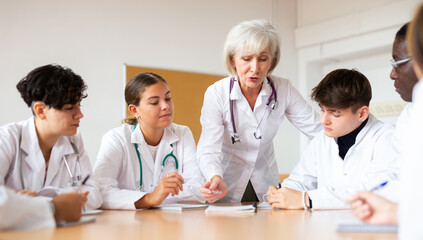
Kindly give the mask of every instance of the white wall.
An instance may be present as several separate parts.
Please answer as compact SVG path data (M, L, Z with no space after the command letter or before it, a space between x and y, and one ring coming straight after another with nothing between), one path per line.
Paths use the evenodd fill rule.
M295 76L295 61L291 62L288 54L295 55L293 30L295 26L295 1L218 0L214 1L197 0L125 1L84 0L62 1L53 0L25 1L0 0L0 7L0 103L0 125L15 121L26 119L32 114L21 99L15 87L17 82L35 67L50 63L56 63L68 66L81 75L88 85L88 97L82 102L84 115L80 129L84 137L86 148L93 163L103 134L110 129L120 125L124 110L123 105L123 64L220 74L226 74L221 61L221 51L226 34L231 27L244 20L264 18L274 22L284 35L284 57L275 72L287 77ZM292 152L288 149L285 153L279 153L278 159L283 159ZM281 9L282 14L276 14Z
M371 9L382 7L394 3L400 3L408 0L356 0L352 1L342 0L298 0L298 26L301 27L311 25L322 22L331 20L336 19L342 18L349 15L362 12Z
M274 74L289 79L295 87L298 87L298 77L297 64L298 60L297 51L295 47L295 35L293 34L297 25L296 19L297 15L297 6L296 1L290 0L278 0L274 5L274 10L275 12L273 22L274 26L280 32L282 43L281 55L281 60ZM275 154L278 164L278 169L280 173L289 173L294 168L300 157L300 148L299 143L301 134L289 121L285 120L281 125L277 135L276 135L274 140Z
M81 124L81 129L90 158L94 162L103 134L110 129L120 125L124 110L123 99L123 64L220 74L226 74L221 62L221 51L226 34L231 27L244 20L259 18L265 18L272 22L282 36L282 60L273 73L290 79L294 85L299 88L308 100L310 77L317 81L322 78L323 68L321 61L314 70L312 61L308 61L310 56L319 56L326 51L323 44L352 38L363 32L376 32L390 27L395 28L408 19L409 14L418 1L408 0L375 0L371 1L329 0L229 0L206 1L202 0L162 0L158 1L136 0L115 1L111 0L85 0L61 1L53 0L23 1L0 0L0 125L28 118L31 114L21 99L15 87L16 83L31 70L38 66L50 63L57 63L68 66L84 78L88 86L89 97L82 102L85 116ZM275 148L280 172L290 172L300 157L304 144L297 130L286 121L281 127L275 140ZM350 28L350 24L339 30L336 24L340 22L347 22L355 16L366 16L368 20L373 18L367 14L369 10L374 16L374 21L360 22L360 28ZM347 45L341 41L337 49L358 47ZM385 43L385 53L390 50Z
M295 44L298 50L298 71L299 89L302 94L308 95L313 87L323 78L325 74L337 68L358 68L368 77L373 86L373 102L370 106L371 112L377 116L390 111L390 116L379 117L383 120L394 123L396 118L404 104L395 93L389 78L391 50L395 34L403 24L411 20L413 14L420 1L416 0L381 0L371 1L321 0L317 1L307 0L298 0L298 26L295 31L296 39ZM307 144L307 139L300 137L300 154ZM372 108L372 104L378 104L377 108ZM391 111L393 109L399 109L399 111ZM384 110L377 112L372 110Z

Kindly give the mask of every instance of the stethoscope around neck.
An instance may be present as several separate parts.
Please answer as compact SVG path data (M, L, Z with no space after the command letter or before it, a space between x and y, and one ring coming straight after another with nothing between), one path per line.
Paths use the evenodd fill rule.
M270 96L269 97L266 102L266 109L263 114L263 115L253 135L257 140L262 139L262 135L258 133L265 114L269 108L269 106L271 110L274 110L277 106L277 93L273 83L270 77L267 77L267 82L271 87L272 91ZM231 138L233 144L242 142L237 132L235 123L234 118L234 113L233 109L234 101L236 100L232 100L230 96L234 85L235 79L234 77L231 77L230 82L229 96L230 110L231 119L233 131L233 134Z
M167 154L162 161L161 166L160 178L161 178L163 174L164 168L166 162L169 157L173 158L175 162L176 170L178 170L179 165L176 156L173 154L173 144L169 144L172 148L172 149L171 153ZM138 144L136 143L132 144L134 145L137 155L139 163L140 169L140 183L138 189L140 191L143 183L142 172L142 164L140 154L138 150ZM135 132L135 130L138 125L139 124L136 124L133 129Z

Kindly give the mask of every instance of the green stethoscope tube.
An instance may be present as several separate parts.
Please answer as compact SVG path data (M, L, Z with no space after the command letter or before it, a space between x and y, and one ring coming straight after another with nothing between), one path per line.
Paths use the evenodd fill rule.
M178 161L176 157L173 153L173 144L170 144L170 145L172 148L172 152L168 154L164 157L163 162L162 160L161 175L163 172L164 167L166 160L170 157L172 157L173 158L175 162L176 168L178 171ZM143 181L142 174L142 164L140 154L138 150L138 144L136 143L132 144L134 145L137 155L139 163L140 169L140 182L139 187L141 188L143 183L141 182ZM134 130L135 130L138 124L134 126Z

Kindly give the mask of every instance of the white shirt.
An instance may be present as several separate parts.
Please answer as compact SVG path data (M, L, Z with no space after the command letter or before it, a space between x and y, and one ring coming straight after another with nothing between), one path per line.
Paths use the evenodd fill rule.
M27 120L5 125L0 128L0 185L4 185L17 190L22 189L21 170L25 189L31 190L37 192L39 196L54 197L59 194L75 190L69 185L72 181L65 164L65 158L69 166L72 174L77 175L79 171L77 164L77 156L70 142L71 141L75 144L79 151L80 159L80 164L83 178L92 173L92 167L84 147L82 139L79 133L71 137L61 136L53 146L48 164L48 169L46 174L46 163L39 145L33 116ZM89 179L86 184L82 188L82 192L89 191L88 200L86 206L91 209L99 208L102 203L102 199L96 183L93 179Z
M335 138L327 137L323 130L310 142L302 159L293 170L288 179L283 182L282 186L290 188L301 192L306 191L311 199L313 209L333 209L350 208L346 202L356 191L368 191L386 181L395 178L399 169L395 168L397 159L394 155L391 146L392 136L394 129L392 125L384 123L378 120L374 116L369 115L368 121L362 130L357 134L355 144L350 148L343 160L339 155L339 149Z
M135 209L134 203L148 193L153 192L162 176L166 176L168 173L176 171L184 178L183 191L173 198L170 194L163 203L175 202L185 200L205 201L201 196L199 189L204 180L199 170L196 158L196 145L192 134L188 127L174 124L165 129L163 136L158 146L156 159L153 158L142 133L139 127L134 128L134 125L125 124L120 127L111 130L104 135L95 166L95 177L99 183L104 201L102 208L109 209ZM178 170L172 157L166 159L163 173L161 173L162 164L165 156L173 152L178 161ZM142 186L139 191L140 179L140 165L135 148L134 143L138 144L138 148L142 165Z
M278 172L273 145L273 140L285 116L298 129L311 138L322 128L320 124L320 117L306 102L289 81L275 76L271 77L277 93L277 105L274 110L266 109L266 102L272 92L271 86L265 81L259 94L253 112L242 92L237 80L235 81L233 89L229 97L230 77L223 79L210 86L206 91L201 115L202 133L198 145L197 157L202 172L208 181L215 175L222 176L228 187L228 193L222 202L239 202L244 194L249 179L260 201L270 185L277 185L279 181ZM232 144L231 139L233 132L229 103L229 98L234 99L234 119L241 143ZM260 130L263 139L257 139L253 136L263 116L264 117L260 125Z
M423 135L423 79L421 79L415 86L413 90L413 107L409 127L410 131L408 133L404 146L404 151L402 155L402 164L400 180L400 193L399 216L399 235L400 239L414 240L415 239L423 239L423 230L421 220L423 213L422 203L423 197L423 190L421 186L421 179L423 171L423 143L422 139Z
M53 214L48 202L44 199L30 197L15 193L13 190L9 189L4 186L0 186L0 230L19 229L29 229L48 228L52 228L56 226Z
M156 157L158 146L154 146L148 145L147 146L151 154L153 159L157 158Z

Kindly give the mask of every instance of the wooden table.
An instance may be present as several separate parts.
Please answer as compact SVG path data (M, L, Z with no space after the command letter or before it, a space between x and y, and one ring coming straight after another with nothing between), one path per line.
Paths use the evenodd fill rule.
M204 208L200 210L188 210L181 212L154 210L124 211L112 210L107 210L101 215L97 215L96 222L72 227L40 230L0 232L0 239L23 239L27 240L44 239L70 239L74 240L81 239L97 239L101 240L112 239L122 240L127 239L203 239L305 239L320 239L324 240L337 239L369 239L397 239L397 235L390 233L343 233L334 231L334 224L337 220L353 217L349 210L318 211L296 210L263 210L259 209L257 213L245 214L217 215L205 215Z

